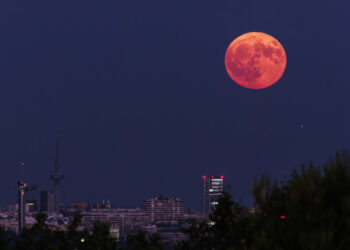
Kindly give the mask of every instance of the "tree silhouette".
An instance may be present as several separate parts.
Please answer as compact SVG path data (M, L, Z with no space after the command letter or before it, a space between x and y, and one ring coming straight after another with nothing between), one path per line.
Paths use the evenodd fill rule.
M227 191L218 200L218 204L209 216L210 223L203 222L199 223L193 220L187 221L187 226L182 231L188 235L189 239L178 244L177 249L226 249L277 250L283 249L287 250L304 249L308 250L317 249L321 250L332 249L349 249L350 243L350 156L345 151L338 153L325 164L321 169L315 168L313 164L303 165L299 171L294 170L290 178L280 182L271 180L267 175L255 181L253 190L256 212L249 214L247 208L233 201Z
M161 238L159 234L149 234L146 232L141 230L134 234L129 234L127 240L127 244L128 248L126 249L141 250L160 250L164 249L164 245L161 240Z
M79 224L80 226L82 216L79 214L75 214L72 221L68 227L67 232L60 230L51 230L45 222L47 218L47 215L43 213L39 213L36 217L36 223L30 228L24 228L23 230L21 239L16 243L16 249L21 250L44 250L48 249L57 250L112 250L116 249L116 240L111 237L109 233L109 226L106 224L98 221L94 223L93 229L91 234L85 229L81 231L77 231Z
M16 249L21 250L26 250L47 249L60 249L55 246L55 238L56 238L54 234L48 227L45 223L46 219L47 219L47 215L43 213L39 213L36 217L36 223L30 228L23 228L22 232L21 239L16 245Z
M93 227L93 229L92 234L86 235L84 239L84 243L83 241L79 249L88 250L112 250L116 249L117 243L115 239L110 236L109 226L106 224L99 221L95 221Z
M4 229L5 228L0 227L0 249L6 250L10 249L10 244L13 239L13 237L8 234Z
M183 228L183 232L189 236L189 240L181 242L177 247L179 249L235 249L239 250L247 249L251 241L250 224L248 213L248 209L238 203L233 201L229 192L224 191L218 199L218 203L215 207L213 212L209 216L209 221L206 221L198 223L194 220L188 220L187 222L189 226Z
M276 182L271 183L268 178L263 177L255 183L254 192L256 199L257 207L261 211L252 217L254 225L253 238L253 249L317 249L321 250L326 249L349 249L350 243L350 159L347 153L344 151L337 154L326 163L322 169L318 169L310 162L308 166L302 165L300 172L294 170L290 179L279 184Z

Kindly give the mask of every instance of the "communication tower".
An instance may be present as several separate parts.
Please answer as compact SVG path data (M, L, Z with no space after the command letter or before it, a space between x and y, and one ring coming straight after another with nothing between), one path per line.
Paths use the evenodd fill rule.
M60 184L62 184L64 176L63 175L61 169L61 165L60 165L58 149L59 143L59 136L57 133L56 138L56 152L55 156L54 167L50 175L50 178L53 184L54 198L54 210L57 212L59 210L60 198L60 193L59 188Z

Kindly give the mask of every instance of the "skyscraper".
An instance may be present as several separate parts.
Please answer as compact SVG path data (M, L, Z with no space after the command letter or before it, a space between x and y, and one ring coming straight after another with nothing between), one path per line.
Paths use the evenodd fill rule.
M50 190L46 191L41 191L40 194L40 211L50 212L57 211L56 209L55 211L55 194L53 190Z
M60 136L56 135L56 152L55 156L54 167L50 176L51 181L52 180L54 187L53 186L54 198L54 211L58 211L59 210L60 200L60 196L59 185L62 183L63 179L63 175L61 171L61 168L59 158L58 149L59 137Z
M212 212L214 208L217 203L217 198L222 194L223 188L223 182L224 176L203 176L203 182L204 186L203 193L204 194L203 201L203 213L207 215Z

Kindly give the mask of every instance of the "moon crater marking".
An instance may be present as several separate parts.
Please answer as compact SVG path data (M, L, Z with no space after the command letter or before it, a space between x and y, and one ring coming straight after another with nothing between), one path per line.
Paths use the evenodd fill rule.
M258 89L265 88L272 85L280 79L284 72L286 64L286 54L281 44L274 38L264 33L256 32L250 32L252 33L247 33L235 39L228 48L225 57L225 66L230 77L239 84L245 87L253 89Z

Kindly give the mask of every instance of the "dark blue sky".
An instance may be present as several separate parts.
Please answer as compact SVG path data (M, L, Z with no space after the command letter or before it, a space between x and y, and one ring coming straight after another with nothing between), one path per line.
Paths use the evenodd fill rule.
M235 199L241 198L248 204L250 187L254 177L266 172L274 177L287 175L302 163L311 160L321 164L338 149L349 148L350 143L349 90L350 22L348 12L350 5L347 1L262 1L258 0L182 1L86 1L0 1L0 169L0 205L4 207L11 200L16 199L15 183L20 175L19 162L26 161L25 179L45 189L50 185L48 176L54 162L55 134L61 133L61 159L65 177L62 196L65 203L82 200L93 202L107 198L119 206L140 206L143 199L161 194L183 198L187 208L201 209L202 175L223 174ZM281 80L271 87L261 90L248 90L236 84L228 77L224 65L224 56L228 45L237 36L250 31L265 32L277 38L285 48L287 55L287 68Z

